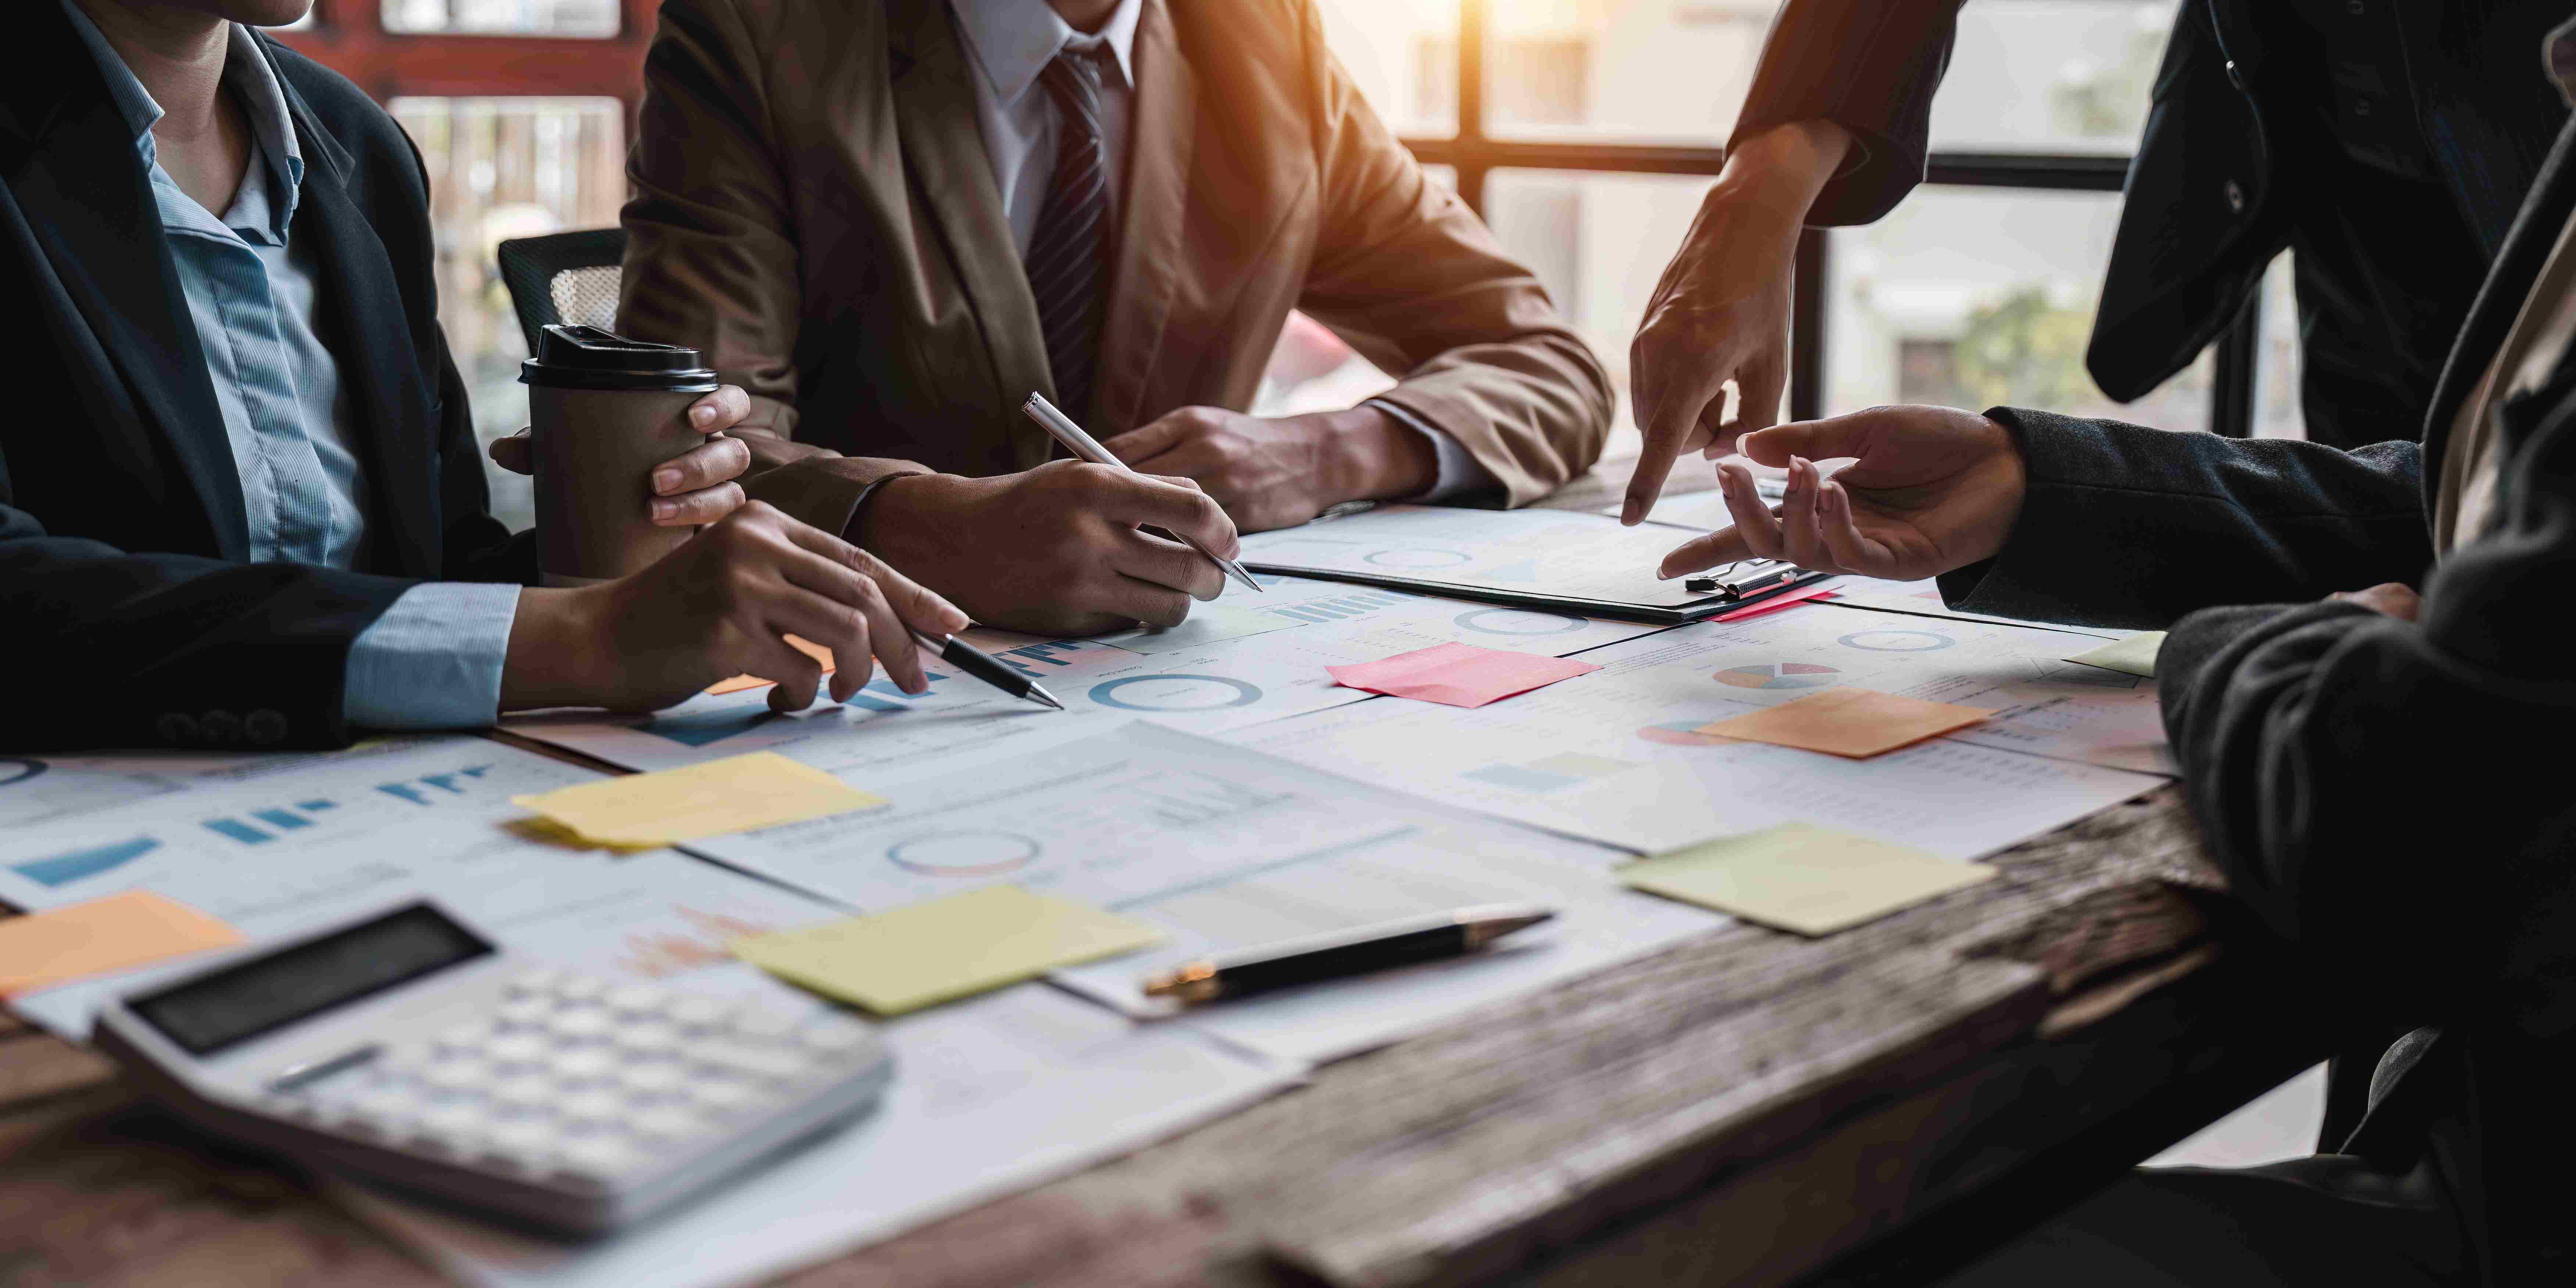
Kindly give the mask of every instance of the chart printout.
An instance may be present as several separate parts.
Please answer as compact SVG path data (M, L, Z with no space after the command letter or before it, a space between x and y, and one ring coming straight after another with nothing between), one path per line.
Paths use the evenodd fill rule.
M1048 711L931 663L932 692L916 699L879 676L847 704L819 703L805 712L781 716L768 710L766 687L698 697L647 718L615 718L593 712L539 715L511 722L511 731L635 769L660 769L754 751L773 750L830 772L847 774L1051 735L1071 721L1092 721L1104 728L1141 718L1212 734L1362 700L1369 694L1336 685L1326 670L1452 642L1556 656L1651 633L1652 626L1462 602L1380 589L1265 576L1266 596L1233 589L1173 631L1129 631L1095 640L1054 640L990 630L971 631L967 638L1062 699L1068 711Z
M1945 621L1815 605L1733 623L1703 623L1586 653L1604 669L1471 712L1387 699L1247 732L1247 744L1308 764L1504 817L1649 853L1795 820L1863 833L1959 859L1974 858L2154 787L2155 777L2087 762L2148 763L2161 737L2148 684L2099 683L2047 655L2050 632ZM1997 718L1954 734L1863 761L1700 734L1707 723L1840 684L1999 710Z
M895 907L1001 881L1104 908L1154 925L1168 936L1161 947L1058 974L1057 979L1118 1007L1141 1009L1133 981L1147 969L1191 954L1246 950L1291 938L1472 905L1533 900L1559 909L1557 922L1514 938L1512 952L1335 988L1208 1008L1189 1022L1281 1059L1319 1060L1389 1040L1470 1006L1591 971L1723 923L1712 914L1624 890L1610 875L1616 852L1457 811L1209 739L1141 722L939 764L908 777L872 775L865 784L889 803L877 811L690 843L692 851L864 909Z

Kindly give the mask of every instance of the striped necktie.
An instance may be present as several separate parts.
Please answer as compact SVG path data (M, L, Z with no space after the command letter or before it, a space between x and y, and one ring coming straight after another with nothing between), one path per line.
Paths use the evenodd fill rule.
M1039 77L1055 104L1059 125L1054 171L1024 264L1040 321L1059 406L1077 422L1089 417L1103 313L1108 238L1109 168L1102 137L1099 84L1101 47L1078 51L1068 44Z

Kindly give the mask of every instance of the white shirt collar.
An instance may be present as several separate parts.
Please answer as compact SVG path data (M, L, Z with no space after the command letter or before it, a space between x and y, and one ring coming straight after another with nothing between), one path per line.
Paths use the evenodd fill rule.
M1040 73L1067 43L1093 39L1073 30L1046 0L951 0L972 57L1000 104L1014 104L1034 85ZM1119 75L1130 89L1134 86L1133 45L1143 0L1121 0L1096 37L1107 48Z

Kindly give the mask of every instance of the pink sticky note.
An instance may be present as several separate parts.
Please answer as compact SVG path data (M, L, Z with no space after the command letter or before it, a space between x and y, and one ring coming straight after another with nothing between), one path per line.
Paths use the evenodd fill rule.
M1598 669L1598 664L1450 643L1366 663L1326 668L1340 685L1377 693L1472 708Z
M1716 615L1705 620L1721 622L1740 620L1776 612L1810 600L1831 600L1838 597L1837 592L1827 587L1819 586L1794 590L1770 597L1750 606Z

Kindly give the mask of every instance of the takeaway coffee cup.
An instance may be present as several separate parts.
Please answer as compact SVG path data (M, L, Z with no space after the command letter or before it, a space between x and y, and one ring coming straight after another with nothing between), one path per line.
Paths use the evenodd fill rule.
M689 539L692 528L656 526L648 518L654 468L696 447L705 437L689 425L685 412L699 397L718 388L717 378L695 349L632 340L590 325L547 325L540 336L536 355L523 363L520 380L529 386L540 569L547 586L581 585L618 577L644 568Z

